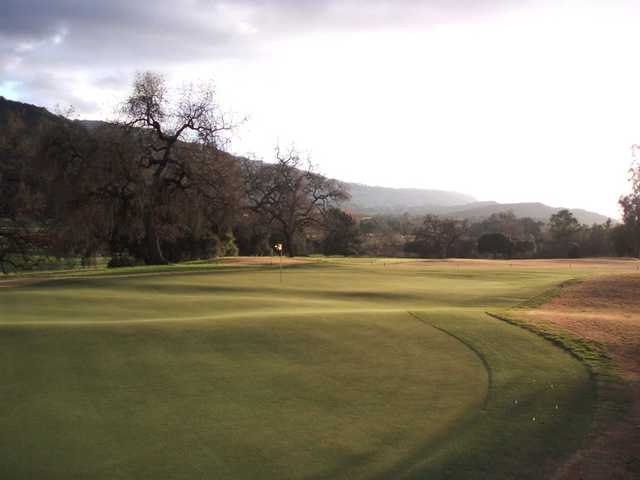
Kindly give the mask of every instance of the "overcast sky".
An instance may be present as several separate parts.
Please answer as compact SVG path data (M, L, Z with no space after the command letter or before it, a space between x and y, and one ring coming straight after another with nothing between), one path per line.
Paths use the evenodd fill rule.
M461 191L482 200L509 202L539 201L555 206L580 207L618 217L617 198L629 188L626 181L633 143L640 143L640 1L447 0L235 0L156 0L152 2L68 0L0 0L0 95L50 108L73 105L80 118L109 119L117 103L126 97L136 71L150 70L162 71L173 84L213 79L222 108L248 120L234 134L232 151L242 154L252 153L269 160L275 144L294 145L310 155L322 173L344 180L385 186L433 188Z

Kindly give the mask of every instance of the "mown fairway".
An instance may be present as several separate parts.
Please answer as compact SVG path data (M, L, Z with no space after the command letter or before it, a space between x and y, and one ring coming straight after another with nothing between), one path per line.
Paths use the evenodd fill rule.
M516 304L576 275L576 271L558 267L522 268L499 263L493 268L417 262L393 263L339 260L285 267L282 285L275 265L196 265L67 276L37 284L0 289L0 478L226 478L253 479L312 478L543 478L548 469L580 444L593 411L594 389L586 369L566 353L537 336L486 316L484 311Z

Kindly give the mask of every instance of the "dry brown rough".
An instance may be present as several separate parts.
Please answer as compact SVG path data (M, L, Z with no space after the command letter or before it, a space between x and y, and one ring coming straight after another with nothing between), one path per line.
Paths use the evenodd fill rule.
M640 479L640 274L627 274L592 278L580 284L563 288L561 295L539 309L525 313L530 321L551 323L579 336L599 343L604 347L631 390L632 406L622 419L606 422L595 422L587 445L560 468L555 478L559 480L580 479L588 480L605 479Z

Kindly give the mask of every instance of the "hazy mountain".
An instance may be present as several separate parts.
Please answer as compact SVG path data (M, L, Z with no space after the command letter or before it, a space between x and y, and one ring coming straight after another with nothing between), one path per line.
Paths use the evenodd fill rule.
M355 213L366 214L398 214L407 213L417 215L430 214L448 215L471 220L478 220L486 218L495 213L512 211L517 217L529 217L546 222L551 215L563 208L553 207L540 203L507 203L503 204L493 201L476 201L472 196L457 192L428 189L402 188L393 188L365 185L354 183L347 183L353 198L343 206ZM607 222L607 216L581 209L569 209L580 222L588 225Z
M352 199L343 206L354 213L369 214L399 214L406 213L421 215L429 213L453 216L473 220L485 218L494 213L512 211L517 216L522 217L526 216L545 221L554 213L561 209L540 203L520 203L502 204L490 201L479 202L471 196L463 193L432 189L398 188L371 186L355 183L346 183L352 195ZM27 132L38 132L45 127L55 122L68 121L63 117L52 113L44 108L25 103L12 101L0 96L0 129L5 128L9 125L14 125ZM580 209L570 209L579 221L586 224L603 223L607 221L606 216ZM79 120L80 124L89 129L105 124L101 121Z
M474 202L474 198L468 195L456 192L428 189L402 188L392 188L377 186L371 186L355 183L346 183L353 198L345 205L349 209L363 213L392 213L410 211L417 209L422 209L426 206L436 206L451 207Z
M512 211L518 217L529 217L543 221L547 221L551 215L562 209L558 207L553 207L540 203L507 203L503 204L495 202L478 202L478 203L459 206L448 209L441 210L441 213L471 220L486 218L495 213ZM600 214L582 209L570 209L570 210L580 223L590 225L596 223L605 223L609 218Z

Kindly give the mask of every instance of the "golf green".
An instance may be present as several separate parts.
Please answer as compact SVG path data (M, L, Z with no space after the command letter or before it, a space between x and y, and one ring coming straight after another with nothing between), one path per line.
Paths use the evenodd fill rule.
M522 301L572 276L569 271L549 269L529 271L502 268L473 270L338 261L285 268L281 284L278 270L269 266L180 266L164 269L135 269L124 273L71 274L34 285L0 289L0 478L220 478L241 479L406 478L524 478L538 478L579 445L590 423L594 400L593 385L586 368L568 354L535 335L486 316L483 309L506 306Z

